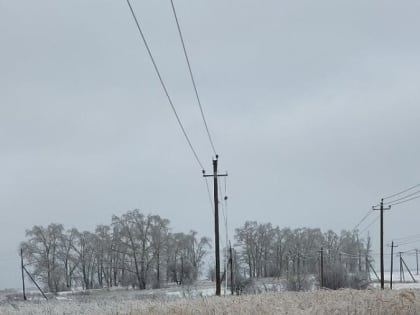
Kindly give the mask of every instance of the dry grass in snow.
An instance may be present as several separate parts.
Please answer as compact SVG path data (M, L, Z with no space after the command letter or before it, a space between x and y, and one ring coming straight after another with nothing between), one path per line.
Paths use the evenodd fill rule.
M0 314L85 314L108 314L112 315L121 314L139 315L144 314L181 314L185 315L192 314L334 314L420 314L420 290L383 291L377 290L369 290L359 291L346 289L337 291L323 290L308 292L281 292L239 296L184 298L172 300L143 299L139 300L134 298L126 299L105 299L98 297L92 297L88 300L61 300L3 303L0 307Z

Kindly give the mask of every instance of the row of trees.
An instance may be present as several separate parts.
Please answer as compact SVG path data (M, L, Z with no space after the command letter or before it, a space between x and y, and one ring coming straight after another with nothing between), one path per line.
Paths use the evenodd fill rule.
M209 238L205 237L198 238L197 232L192 231L187 234L171 232L169 220L156 215L145 215L137 209L126 213L119 217L113 215L111 225L98 225L94 232L86 231L79 231L75 228L66 231L62 224L53 223L45 227L37 225L26 231L27 240L21 243L25 264L31 271L35 277L43 283L50 292L55 292L81 286L85 289L118 286L132 286L141 289L148 287L159 288L161 284L169 281L178 283L194 281L200 274L204 257L211 246Z
M159 288L163 283L172 282L182 283L196 281L201 271L204 258L211 246L209 237L198 237L197 232L181 233L172 233L169 220L156 215L146 215L138 210L132 210L120 216L113 216L110 225L98 225L94 232L80 231L74 228L66 230L62 224L53 223L45 227L36 225L26 232L27 239L21 245L26 266L30 268L35 277L42 282L51 293L80 286L86 289L119 286L130 286L144 289L148 287ZM344 270L349 273L366 273L369 269L370 240L359 239L357 232L342 231L339 235L330 230L323 234L319 228L280 228L269 223L259 223L255 221L249 221L235 230L235 247L233 251L234 275L235 281L246 278L277 277L296 277L300 283L301 275L318 274L320 270L320 251L323 247L323 260L326 276L330 270Z
M243 226L235 230L235 237L241 270L243 275L250 278L261 277L278 277L305 274L318 274L320 270L320 251L323 247L324 266L342 265L348 273L367 272L369 268L370 239L365 240L359 239L357 231L349 231L343 230L339 235L330 230L323 234L319 228L300 228L296 229L280 228L269 223L261 224L254 221L247 221Z

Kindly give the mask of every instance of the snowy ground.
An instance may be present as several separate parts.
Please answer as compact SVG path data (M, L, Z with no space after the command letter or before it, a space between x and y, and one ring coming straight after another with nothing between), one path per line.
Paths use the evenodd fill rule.
M405 277L405 281L401 282L400 281L400 276L399 272L394 272L393 275L393 289L399 290L404 289L420 289L420 275L413 274L413 276L416 282L413 281L410 275L409 275L406 271L404 275ZM384 273L385 288L390 288L390 272ZM372 276L372 280L376 280L376 281L371 284L372 287L379 288L380 284L376 279L376 278L373 274Z
M261 294L246 294L239 296L214 297L214 283L202 281L192 286L181 287L173 285L165 289L140 291L123 289L101 290L91 290L87 292L64 292L52 297L49 301L45 301L37 295L30 295L31 300L24 302L19 294L9 292L2 293L0 300L0 314L10 315L15 314L35 315L54 314L107 314L112 315L129 314L133 315L142 314L420 314L420 283L394 283L395 291L372 289L359 291L353 290L319 290L308 292L278 292L282 287L282 281L274 279L266 279L254 285L253 291ZM377 287L376 282L373 286Z

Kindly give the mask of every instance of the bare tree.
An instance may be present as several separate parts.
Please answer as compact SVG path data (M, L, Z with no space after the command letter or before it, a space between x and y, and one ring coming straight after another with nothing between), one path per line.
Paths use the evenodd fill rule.
M59 244L63 237L63 225L52 223L45 228L37 225L31 229L26 231L26 236L30 239L21 244L27 264L31 265L35 276L48 286L47 287L50 292L56 292L60 288L60 284L63 283L63 275L59 265Z

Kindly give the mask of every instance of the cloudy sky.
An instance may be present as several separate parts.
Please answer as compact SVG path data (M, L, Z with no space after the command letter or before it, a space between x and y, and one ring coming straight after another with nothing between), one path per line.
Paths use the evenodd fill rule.
M229 173L227 184L229 197L228 218L231 231L248 220L273 223L282 227L317 227L336 230L351 229L380 198L420 182L418 137L420 133L420 34L420 1L335 1L222 0L202 1L174 0L178 13L204 109L220 159L220 169ZM205 183L165 97L125 1L121 0L24 1L0 0L0 248L0 287L20 287L18 243L25 239L25 230L36 224L45 225L56 222L83 230L93 230L96 224L110 224L111 216L136 208L168 218L176 231L198 230L202 235L212 236L213 221ZM203 164L211 171L212 153L190 83L169 0L151 1L131 0L174 103ZM420 202L414 201L396 207L385 216L385 241L418 233ZM378 227L376 223L369 229L377 248Z

